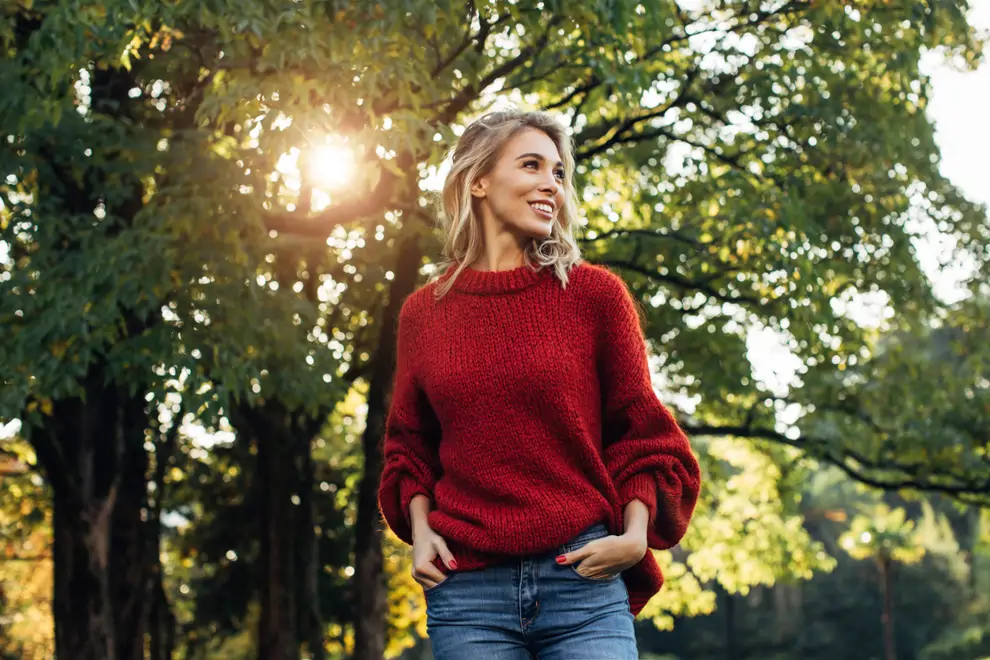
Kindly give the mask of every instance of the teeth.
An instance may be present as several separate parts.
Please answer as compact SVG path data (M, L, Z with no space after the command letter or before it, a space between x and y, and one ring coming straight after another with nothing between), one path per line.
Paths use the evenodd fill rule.
M549 214L553 214L553 209L550 205L537 203L531 205L535 208L544 211Z

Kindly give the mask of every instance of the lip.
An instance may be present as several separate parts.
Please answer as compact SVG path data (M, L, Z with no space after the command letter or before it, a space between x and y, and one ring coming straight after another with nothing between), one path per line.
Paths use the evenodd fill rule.
M529 204L535 213L541 217L548 220L552 220L554 213L556 210L556 205L554 202L547 200L538 200L533 202L529 202ZM533 204L542 204L550 207L553 210L549 213L541 209L536 208Z

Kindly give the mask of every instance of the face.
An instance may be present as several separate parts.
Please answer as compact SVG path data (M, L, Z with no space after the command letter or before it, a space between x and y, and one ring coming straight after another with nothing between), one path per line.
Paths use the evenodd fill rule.
M485 223L494 223L497 231L509 231L522 238L546 238L550 236L553 224L559 216L564 200L564 167L556 145L550 137L538 129L528 127L521 130L505 145L494 167L471 187L476 206Z

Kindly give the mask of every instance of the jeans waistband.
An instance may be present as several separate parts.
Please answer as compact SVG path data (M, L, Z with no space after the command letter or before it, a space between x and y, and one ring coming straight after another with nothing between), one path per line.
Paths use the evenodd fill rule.
M604 523L598 522L588 527L571 540L571 543L588 541L604 537L608 535L608 530Z

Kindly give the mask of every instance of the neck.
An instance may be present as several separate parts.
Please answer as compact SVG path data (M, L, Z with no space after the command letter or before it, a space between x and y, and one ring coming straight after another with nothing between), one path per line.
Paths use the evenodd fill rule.
M515 269L526 265L525 252L532 238L516 230L510 224L500 221L486 208L480 209L484 234L482 254L470 264L471 268L481 271L506 271Z
M481 271L506 271L515 269L526 265L525 250L525 245L520 245L514 242L508 245L500 245L488 242L479 258L470 264L471 268Z

